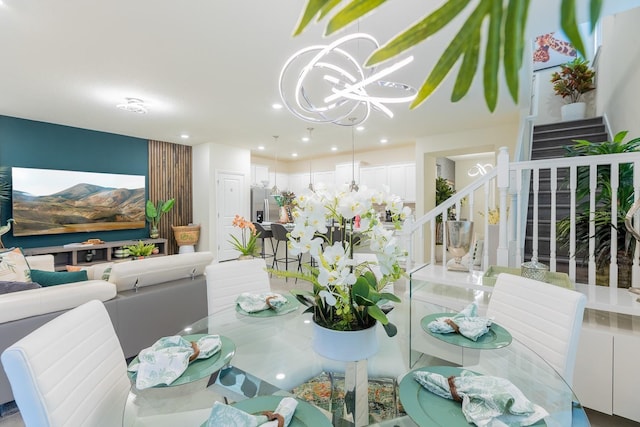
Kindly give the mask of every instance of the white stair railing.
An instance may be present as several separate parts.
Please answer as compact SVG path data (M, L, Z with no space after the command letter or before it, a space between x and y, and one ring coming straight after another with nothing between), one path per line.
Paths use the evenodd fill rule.
M436 263L436 250L442 250L442 262L446 265L446 227L443 227L443 248L437 249L435 239L436 217L446 214L450 207L455 207L459 219L460 207L463 201L469 205L469 220L473 221L476 210L474 201L484 196L484 209L482 213L486 219L490 208L490 194L497 189L499 197L500 219L498 251L496 258L498 266L519 266L524 260L524 232L527 219L525 204L516 202L529 199L529 177L533 177L531 183L533 206L531 230L533 255L537 257L540 238L549 238L549 271L558 271L558 239L557 194L560 189L570 190L570 229L568 243L569 264L568 275L572 281L576 281L577 264L586 262L587 270L586 284L596 285L596 231L595 220L596 204L598 167L609 166L611 178L610 186L612 196L610 212L611 224L619 225L618 194L620 165L633 164L633 186L634 202L640 198L640 153L628 153L593 156L571 157L509 163L507 150L503 148L499 154L496 168L463 189L459 190L455 195L414 222L406 224L404 230L409 249L408 266L416 262ZM579 213L576 206L583 201L576 200L578 171L587 168L589 172L589 241L576 241L576 218ZM611 226L609 282L611 288L618 288L618 248L618 229ZM541 175L550 176L550 197L549 206L540 204L539 197ZM542 236L537 219L542 209L551 209L549 232ZM632 283L637 283L640 278L639 251L637 243L632 263ZM584 260L576 258L576 248L588 245L588 257ZM568 181L560 179L559 171L568 171ZM488 265L488 251L483 251L484 265ZM484 221L484 237L489 233L488 223ZM633 224L640 224L640 215L636 214ZM508 230L515 230L514 236L508 236ZM508 216L501 213L507 212L506 205L509 204ZM425 251L429 253L428 257L424 256ZM481 234L477 228L476 234Z

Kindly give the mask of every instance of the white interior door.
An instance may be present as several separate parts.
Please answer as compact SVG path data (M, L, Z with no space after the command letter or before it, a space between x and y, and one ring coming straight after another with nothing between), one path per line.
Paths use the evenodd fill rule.
M223 261L237 258L239 254L232 246L229 241L232 234L240 238L241 235L240 230L232 225L233 220L236 214L242 215L246 217L247 203L245 204L244 175L239 173L217 172L217 201L218 211L217 220L218 260Z

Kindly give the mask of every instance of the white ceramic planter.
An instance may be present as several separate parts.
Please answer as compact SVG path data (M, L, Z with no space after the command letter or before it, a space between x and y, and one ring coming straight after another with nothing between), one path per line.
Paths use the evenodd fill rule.
M327 358L340 361L355 361L367 359L378 351L379 347L376 331L377 323L373 326L367 329L358 331L338 331L322 327L313 322L313 337L312 344L315 351L320 355Z
M584 119L586 115L586 103L582 102L567 104L561 107L561 116L563 121L567 121Z

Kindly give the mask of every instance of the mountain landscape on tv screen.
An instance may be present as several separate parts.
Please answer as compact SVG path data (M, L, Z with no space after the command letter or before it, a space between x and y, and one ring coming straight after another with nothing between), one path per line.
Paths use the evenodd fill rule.
M141 228L145 228L145 189L108 188L92 184L80 183L61 191L48 195L36 196L23 192L14 190L12 194L13 200L14 235L18 236L52 234L93 231L103 231Z

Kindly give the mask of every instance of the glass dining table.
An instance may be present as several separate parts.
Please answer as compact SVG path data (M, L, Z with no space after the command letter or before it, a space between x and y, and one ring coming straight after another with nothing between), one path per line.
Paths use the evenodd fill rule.
M398 335L388 338L381 326L377 326L379 350L367 360L352 362L340 362L322 357L314 351L312 342L313 330L311 317L297 301L290 299L289 311L281 314L270 311L248 314L234 306L175 332L192 341L206 334L221 335L223 348L215 355L192 363L182 376L169 386L158 386L142 390L136 389L134 376L124 416L124 425L158 425L205 426L213 405L217 401L230 404L251 413L274 409L284 396L295 396L300 403L290 427L305 426L468 426L459 402L442 398L419 386L412 374L420 370L450 376L459 376L465 369L471 373L505 378L518 388L528 399L548 412L548 416L534 426L580 426L589 425L586 415L569 385L542 359L502 328L494 328L494 338L474 348L459 337L436 337L424 328L424 322L435 316L453 312L448 307L420 302L420 310L413 306L407 291L401 303L396 303L388 318L398 327Z

